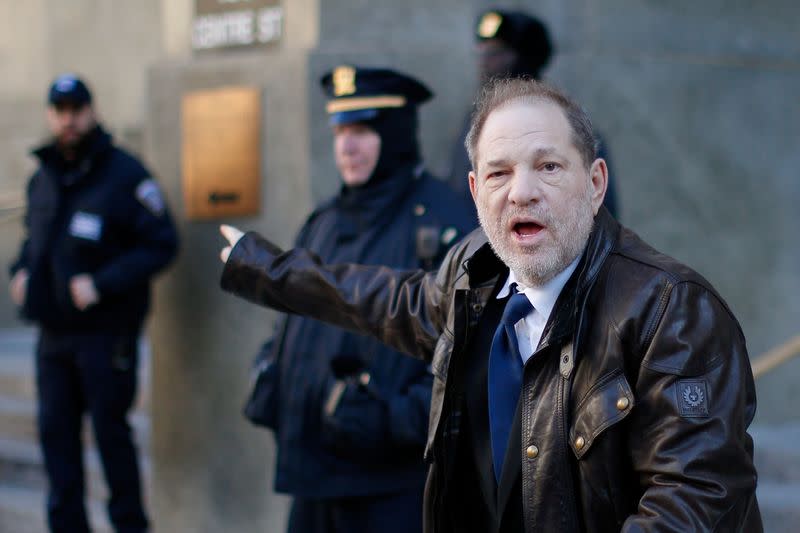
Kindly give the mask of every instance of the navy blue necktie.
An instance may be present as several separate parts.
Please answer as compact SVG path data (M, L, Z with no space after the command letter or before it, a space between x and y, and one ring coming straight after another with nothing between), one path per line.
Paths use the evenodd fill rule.
M532 311L533 307L525 294L516 292L516 285L511 285L512 295L507 303L500 322L494 335L490 351L488 374L488 407L492 454L496 481L500 480L505 454L522 383L523 363L520 354L514 325Z

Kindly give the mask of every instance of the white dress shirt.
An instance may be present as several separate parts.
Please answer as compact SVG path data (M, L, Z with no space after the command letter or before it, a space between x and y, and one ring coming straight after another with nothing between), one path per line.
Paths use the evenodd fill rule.
M509 275L504 285L497 295L498 300L507 297L510 293L510 286L516 282L518 292L524 293L532 305L534 310L514 325L523 364L533 355L539 344L543 332L553 308L563 288L578 265L580 255L562 271L541 287L527 287L518 281L513 269L509 271Z

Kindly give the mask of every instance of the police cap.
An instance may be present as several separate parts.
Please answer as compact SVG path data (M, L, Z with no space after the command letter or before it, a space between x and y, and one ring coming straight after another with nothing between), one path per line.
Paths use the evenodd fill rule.
M399 109L415 110L416 106L433 97L431 91L419 81L407 75L388 69L359 67L347 65L342 65L325 74L320 81L323 90L329 98L326 107L332 125L362 122L374 119L382 110Z
M491 9L481 13L478 18L475 30L476 39L480 41L492 39L498 39L514 49L517 53L528 61L535 70L541 70L547 63L553 53L553 46L547 29L543 22L538 19L523 12L507 10Z
M91 103L92 97L90 90L82 80L73 74L60 74L51 84L48 94L48 102L52 105L57 105L65 103L70 103L76 106L81 106Z

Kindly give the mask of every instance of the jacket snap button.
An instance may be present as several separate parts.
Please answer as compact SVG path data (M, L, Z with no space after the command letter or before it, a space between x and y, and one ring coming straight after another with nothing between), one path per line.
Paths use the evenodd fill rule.
M531 459L535 458L539 455L539 450L537 446L533 445L527 447L526 452L527 457Z
M624 397L622 397L617 400L616 406L618 410L622 411L628 408L630 402L629 402L628 398Z
M478 313L482 311L483 307L481 304L474 304L473 307L474 312Z
M574 443L577 450L579 450L583 449L586 443L584 437L580 436L575 439L575 443Z

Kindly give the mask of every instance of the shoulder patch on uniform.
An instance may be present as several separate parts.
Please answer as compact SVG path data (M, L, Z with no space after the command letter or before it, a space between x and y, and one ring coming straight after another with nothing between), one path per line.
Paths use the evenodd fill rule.
M164 212L165 208L165 203L159 185L151 178L143 180L136 188L135 193L136 198L152 213L157 216L161 216Z
M705 380L678 380L676 388L680 415L684 417L707 417L709 413L708 405L709 401L707 384Z

